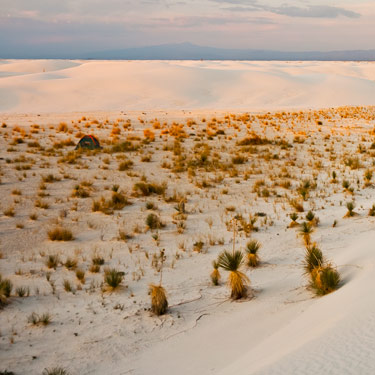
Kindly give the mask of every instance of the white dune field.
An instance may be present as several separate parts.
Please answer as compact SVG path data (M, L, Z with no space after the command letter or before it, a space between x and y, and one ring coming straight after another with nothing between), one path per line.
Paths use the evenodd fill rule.
M72 374L135 374L221 374L375 374L375 286L374 217L368 214L375 201L374 177L366 179L367 171L374 171L375 85L374 63L307 62L219 62L161 61L153 62L13 60L0 62L0 173L0 274L14 284L12 294L0 311L0 371L41 374L44 368L64 367ZM302 224L309 209L321 220L310 237L320 246L325 257L336 266L342 278L339 289L322 297L314 295L303 269L304 245L297 227L289 228L293 199L302 204L305 212L298 212L298 222ZM227 224L235 216L239 217L236 249L243 250L250 239L259 240L261 265L256 268L242 267L250 282L248 299L231 302L227 271L221 270L221 285L211 285L211 263L222 250L231 250L233 234ZM168 314L156 317L150 311L149 283L159 283L160 273L153 260L163 248L167 254L162 283L167 292L169 308ZM93 211L93 201L111 198L113 186L131 202L110 214ZM83 132L96 135L105 149L96 153L71 153ZM120 289L112 291L104 289L104 268L114 268L125 273ZM165 193L144 196L134 188L140 181L166 185ZM57 226L72 230L73 241L51 241L46 233ZM165 226L153 231L144 223L150 212L159 216ZM29 323L30 314L50 314L51 322L45 326ZM77 260L77 268L86 272L82 283L66 265L68 258ZM93 272L90 265L95 254L106 260L99 272ZM264 143L241 146L241 140L257 135ZM186 199L185 218L178 217L176 207L181 198ZM113 147L127 139L135 149L118 151ZM355 216L346 218L346 202L355 202ZM60 257L55 269L47 267L48 254ZM300 194L300 188L307 180L310 185L305 201ZM31 295L19 297L16 289L28 286ZM247 232L244 225L256 217L255 228ZM75 195L78 185L90 196ZM120 171L120 164L130 160L133 164ZM64 281L70 281L72 292L65 289ZM203 251L196 251L198 242L203 242ZM156 137L146 142L148 131ZM237 164L234 158L240 156L244 159Z
M326 108L347 105L372 105L375 94L375 64L371 62L258 62L236 61L91 61L31 60L1 60L0 65L0 111L4 113L51 113L107 110L157 110L161 109L260 110L267 110L293 108Z

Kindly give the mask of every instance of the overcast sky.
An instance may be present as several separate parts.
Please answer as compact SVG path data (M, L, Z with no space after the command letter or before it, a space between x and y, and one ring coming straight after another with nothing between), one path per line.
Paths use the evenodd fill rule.
M1 55L27 53L31 51L43 53L65 52L70 53L95 51L171 43L189 42L205 46L233 48L274 49L286 51L319 50L375 49L375 0L283 0L88 0L0 0L0 47Z

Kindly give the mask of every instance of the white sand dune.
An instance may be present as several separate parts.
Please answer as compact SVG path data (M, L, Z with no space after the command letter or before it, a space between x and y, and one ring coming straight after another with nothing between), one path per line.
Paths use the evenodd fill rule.
M316 108L349 105L373 105L375 94L375 64L367 62L247 62L225 61L72 61L58 60L5 60L0 65L0 111L7 113L69 112L107 110L206 109L268 110L281 108L310 107Z

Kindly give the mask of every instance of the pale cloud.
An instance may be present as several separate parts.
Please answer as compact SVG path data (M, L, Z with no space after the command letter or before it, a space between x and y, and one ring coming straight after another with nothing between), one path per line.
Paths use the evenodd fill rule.
M196 44L220 47L292 50L373 48L375 33L373 22L375 15L375 3L367 0L178 0L0 0L0 50L2 54L14 51L21 53L26 50L41 51L86 51L140 46L167 43L176 43L188 41Z

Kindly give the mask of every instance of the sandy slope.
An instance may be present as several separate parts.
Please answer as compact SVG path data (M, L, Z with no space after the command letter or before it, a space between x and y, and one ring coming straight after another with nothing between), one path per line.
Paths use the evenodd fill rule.
M328 107L344 105L374 105L375 87L375 64L366 62L290 62L180 61L107 61L2 60L0 66L0 112L12 112L33 113L114 110L197 109L240 109L251 110L299 107Z

